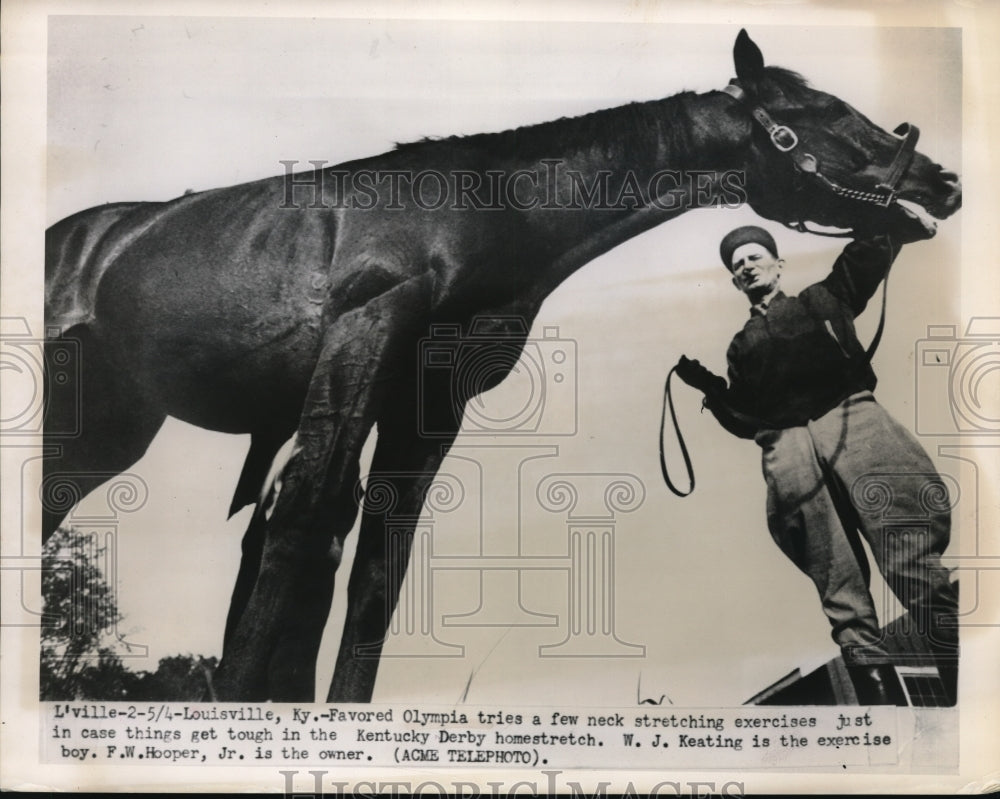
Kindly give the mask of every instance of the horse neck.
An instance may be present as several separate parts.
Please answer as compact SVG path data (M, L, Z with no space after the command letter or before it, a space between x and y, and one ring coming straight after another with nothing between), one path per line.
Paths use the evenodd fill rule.
M602 173L611 173L611 182L621 185L632 175L645 187L645 181L658 174L673 171L723 172L741 166L749 137L749 119L724 92L712 92L702 95L684 93L659 101L631 104L585 116L575 120L563 120L553 125L565 125L568 131L578 126L587 142L584 147L570 148L556 157L567 170L579 170L593 179Z
M529 157L507 166L540 175L537 196L541 201L532 212L541 223L532 225L532 246L556 256L539 274L536 295L544 296L576 269L621 243L653 227L693 209L742 204L742 169L750 139L750 120L722 91L699 95L686 93L652 103L628 106L581 118L580 123L604 131L606 135L592 138L590 144L547 159L542 170L539 158ZM595 194L580 193L583 187L603 190L604 202Z

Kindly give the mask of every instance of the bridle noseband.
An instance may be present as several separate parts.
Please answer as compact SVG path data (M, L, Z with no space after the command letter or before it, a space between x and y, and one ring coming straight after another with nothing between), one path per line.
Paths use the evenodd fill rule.
M886 209L896 202L899 184L911 166L920 129L909 123L903 123L894 130L893 135L900 140L898 149L883 178L873 190L856 189L844 186L822 173L818 159L801 148L799 136L788 126L777 123L763 107L747 98L747 94L734 79L722 90L738 101L750 107L751 116L764 129L776 150L788 155L798 173L818 180L831 192L837 196L854 201L873 204ZM806 229L804 221L794 223L784 222L788 226L804 232L813 232L821 235L850 236L851 232L833 234Z

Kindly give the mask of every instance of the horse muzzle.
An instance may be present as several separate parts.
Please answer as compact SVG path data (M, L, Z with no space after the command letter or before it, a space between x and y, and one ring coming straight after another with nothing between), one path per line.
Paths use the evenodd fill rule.
M920 190L910 191L904 186L896 199L897 204L912 216L921 212L937 220L947 219L962 207L962 190L960 178L956 173L935 165L937 172L929 182L932 188L929 192L925 185Z

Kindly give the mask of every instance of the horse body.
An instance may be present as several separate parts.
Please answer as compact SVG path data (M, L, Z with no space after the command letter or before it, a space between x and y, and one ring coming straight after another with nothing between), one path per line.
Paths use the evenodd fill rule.
M57 224L49 231L50 295L47 299L47 323L64 333L80 323L86 327L86 346L100 348L100 358L135 387L115 411L116 416L174 417L207 429L269 439L269 453L294 431L327 326L407 281L420 280L427 289L416 299L427 318L468 324L477 315L498 308L523 320L522 342L544 298L573 269L624 238L616 229L624 218L635 224L630 210L563 208L527 211L508 208L457 211L404 207L385 191L370 208L371 196L349 188L359 173L469 175L486 187L486 171L539 177L520 201L571 201L567 174L579 175L584 185L595 185L597 168L607 162L606 149L644 149L660 157L632 164L637 181L670 164L661 157L667 145L655 139L655 130L633 127L631 134L609 142L589 141L567 153L549 151L562 171L559 175L512 151L500 160L477 145L463 144L458 155L449 142L428 142L325 170L187 195L169 202L122 204L91 209ZM268 452L254 452L233 510L255 499ZM686 209L687 200L643 223L647 227ZM483 187L476 198L481 203L494 200ZM675 101L663 101L661 115L668 116ZM689 153L679 153L677 164L693 162ZM94 459L93 442L87 442L87 458Z
M268 514L259 505L247 532L216 682L220 698L303 700L313 696L315 660L346 535L361 511L365 512L348 593L348 610L330 700L370 700L381 646L408 559L409 536L387 532L384 509L357 503L360 451L373 425L379 425L372 472L388 474L397 496L396 513L418 518L427 489L458 430L463 404L507 376L546 296L579 267L630 237L695 207L719 204L726 171L739 168L748 181L791 171L754 135L751 117L731 96L689 94L501 134L410 144L383 155L304 175L286 176L185 196L167 203L123 204L88 210L52 227L47 244L47 324L82 346L82 386L47 386L49 415L76 413L77 388L83 396L83 433L46 462L46 485L67 480L81 497L104 478L87 473L123 471L143 454L166 415L222 432L251 433L253 442L233 502L233 511L257 498L275 452L294 433L297 441ZM501 355L494 370L464 394L442 378L420 379L420 341L442 321ZM940 169L921 156L909 179L918 198L951 212L957 205ZM745 83L764 82L762 58L748 37L737 49L737 69ZM430 173L446 176L449 204L434 207L442 187L434 176L404 198L391 181ZM891 137L874 127L869 148L891 147ZM677 182L673 176L694 170L706 176L700 183ZM423 435L421 414L435 414L434 436ZM60 513L46 511L45 535L56 529ZM388 185L370 176L389 175Z

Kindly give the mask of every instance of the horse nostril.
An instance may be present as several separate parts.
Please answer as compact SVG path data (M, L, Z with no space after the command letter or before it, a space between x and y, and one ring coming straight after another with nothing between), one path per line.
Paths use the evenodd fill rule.
M939 176L946 184L956 189L960 187L960 179L958 174L951 171L942 169Z

